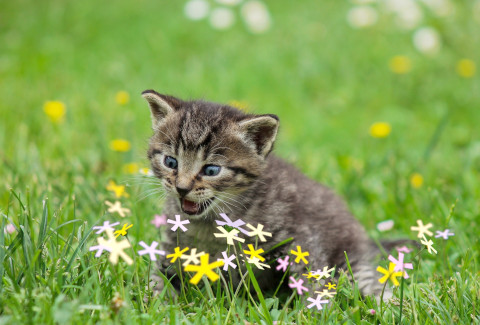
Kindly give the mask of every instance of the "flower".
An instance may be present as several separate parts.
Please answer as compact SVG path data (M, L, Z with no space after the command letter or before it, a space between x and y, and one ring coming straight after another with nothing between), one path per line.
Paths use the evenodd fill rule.
M110 191L114 192L115 196L118 198L123 196L125 197L129 197L128 193L125 192L125 185L118 185L113 181L111 179L106 187L107 190Z
M449 230L450 229L446 229L446 230L442 232L443 231L436 231L436 233L435 238L439 238L441 237L445 240L446 240L450 237L448 236L454 236L454 233Z
M214 235L216 238L220 238L225 237L228 245L234 245L233 239L234 241L234 239L240 242L245 242L245 239L239 237L236 235L240 232L236 229L232 229L231 231L228 231L221 226L217 226L216 228L222 233L214 233Z
M336 290L336 284L332 284L330 281L329 283L324 286L326 286L328 290Z
M377 229L382 232L388 231L388 230L392 229L394 225L394 221L392 220L386 220L377 224Z
M392 281L395 286L399 286L399 283L396 277L401 276L403 276L403 272L396 272L394 271L395 267L395 263L390 262L388 270L380 266L378 266L376 270L381 273L385 275L378 280L381 284L382 284L386 282L389 278Z
M227 256L227 252L225 251L222 252L223 259L216 259L218 260L216 261L221 260L224 262L223 269L223 271L228 271L228 267L230 267L234 269L236 269L237 265L231 262L235 259L236 256L233 254L229 257Z
M430 27L424 27L419 29L413 34L413 38L412 40L415 48L420 52L424 54L431 55L438 53L441 47L440 35L434 28Z
M320 297L324 297L325 296L331 298L335 296L336 292L337 291L328 291L328 289L324 289L323 291L315 291L315 293L317 293Z
M234 24L235 20L235 16L232 10L227 8L216 8L211 12L210 17L210 23L213 28L220 30L224 30L229 28Z
M116 234L116 238L120 236L120 235L125 236L127 235L127 230L131 228L132 226L133 228L133 224L128 225L128 223L127 223L123 225L121 230L118 230L113 233Z
M123 172L124 172L128 174L134 174L138 173L139 169L139 164L137 163L128 163L123 165Z
M265 236L272 237L272 233L263 231L264 226L262 224L258 224L256 228L250 224L247 224L246 227L251 229L252 231L248 233L248 236L253 237L253 236L257 236L260 240L261 242L265 242L267 241L265 237Z
M13 225L15 224L10 223L9 224L5 226L4 232L10 234L14 233L16 230L15 226Z
M115 97L115 101L120 105L125 105L129 102L130 98L128 92L124 91L120 91L116 93Z
M263 270L265 269L263 268L269 268L271 267L267 264L259 262L261 261L256 257L251 257L253 258L247 258L247 263L252 264L254 264L258 269Z
M336 268L332 268L328 269L328 266L324 266L326 267L323 267L323 271L322 269L318 269L317 271L314 271L315 274L319 276L318 279L319 280L323 278L330 278L331 276L332 271L336 270L334 269Z
M276 268L276 270L283 270L283 272L287 272L286 271L290 263L291 266L292 262L289 262L289 257L291 257L287 255L284 259L278 258L277 261L279 264Z
M405 268L408 269L413 269L413 267L412 263L404 263L404 255L403 253L399 253L398 261L397 259L396 259L391 255L388 256L388 258L391 262L395 264L395 266L394 271L398 271L403 273L404 274L404 278L408 280L409 276L405 270Z
M322 296L319 295L318 294L316 299L309 297L308 296L307 301L309 301L313 303L309 305L306 307L310 309L316 306L318 311L323 309L322 304L327 304L328 302L328 300L321 300Z
M310 272L306 274L301 274L306 277L307 277L307 279L313 278L318 279L319 277L319 275L314 272L310 271L312 272Z
M184 261L182 265L185 266L189 264L200 264L200 260L198 258L206 254L203 251L197 254L197 248L192 248L189 255L183 254L185 255L180 256L180 259L185 259L185 263Z
M149 254L149 256L152 261L156 261L156 254L165 256L165 251L161 250L157 250L156 247L158 246L158 242L154 241L152 243L149 247L145 242L141 241L140 240L139 245L140 245L146 249L138 251L138 253L141 257L142 256L146 254Z
M43 104L43 109L46 115L47 115L51 122L55 123L59 123L64 121L65 116L66 112L66 108L64 103L60 101L48 101Z
M184 11L185 16L190 19L196 21L196 20L200 20L206 17L208 14L210 7L209 3L205 0L190 0L185 4Z
M475 75L476 69L476 65L474 61L469 59L462 59L457 62L456 69L458 75L464 78L471 78Z
M389 67L391 71L397 74L405 74L409 72L410 72L412 64L411 65L411 60L407 57L403 55L399 55L392 57L389 62Z
M151 224L153 224L156 228L160 228L161 225L166 225L167 223L167 216L165 215L160 215L156 214L153 220L151 220Z
M423 240L422 238L421 243L425 245L426 246L429 253L432 254L437 254L437 252L433 247L433 241L429 239L427 242L427 238L423 235Z
M222 260L216 261L210 264L209 263L209 254L205 254L200 257L200 265L188 265L183 269L187 272L197 272L194 277L189 282L195 285L199 282L203 275L205 275L213 282L218 280L219 276L212 270L214 269L223 266L224 262Z
M373 124L372 124L369 131L371 136L375 138L384 138L388 137L391 132L391 126L389 123L385 122L377 122Z
M351 27L356 28L365 28L376 24L378 17L377 11L373 8L369 6L356 6L351 8L347 14L347 20Z
M133 261L123 250L132 246L126 238L118 243L113 235L112 230L108 229L107 228L106 232L109 239L107 241L102 237L97 238L99 246L103 247L110 252L109 259L111 263L116 264L118 263L118 258L120 257L129 265L133 264Z
M306 251L304 252L303 253L300 246L296 246L297 250L297 251L292 250L289 252L296 256L295 261L296 263L300 263L301 260L304 264L306 264L310 263L306 260L306 258L304 257L309 256L309 252Z
M130 210L127 208L122 208L121 203L122 202L116 201L114 202L116 203L112 203L109 201L105 201L105 204L109 206L108 210L106 210L110 213L112 213L117 212L121 217L125 217L127 213L130 213Z
M292 282L288 284L290 288L295 289L296 287L298 295L303 295L303 291L307 292L309 291L308 288L307 288L302 285L305 282L301 279L298 280L298 281L292 276L289 277L289 278Z
M170 261L170 263L174 263L179 257L180 259L183 254L184 253L190 249L187 247L182 250L180 250L180 247L175 247L174 249L174 253L170 254L165 257L169 258L173 258Z
M424 179L422 175L418 173L413 173L410 177L410 183L413 188L417 189L419 188L423 185Z
M249 257L252 258L258 258L261 262L265 261L265 258L259 255L265 251L261 248L257 250L256 251L252 244L248 244L248 246L249 250L243 250L244 253L251 256Z
M410 253L411 251L408 247L404 246L400 247L398 247L396 248L397 252L399 252Z
M417 221L418 227L412 226L410 229L413 231L418 231L418 233L417 237L420 238L424 237L424 234L431 236L434 234L432 232L428 230L429 228L433 227L433 224L431 223L426 224L428 225L424 225L422 220L418 219Z
M188 220L181 221L181 216L179 215L175 215L175 221L170 219L167 219L167 223L173 224L175 226L172 226L171 230L174 231L175 231L179 228L184 232L186 232L188 230L184 225L184 224L188 224L191 222Z
M113 227L120 224L121 223L117 222L110 224L110 222L109 221L105 221L103 224L103 226L95 226L91 228L99 230L96 233L96 234L100 234L108 229L112 230L113 232L114 228Z
M242 7L241 12L243 19L246 24L248 29L253 33L257 34L266 32L271 26L271 20L270 15L267 8L263 2L252 0L245 3Z
M228 225L226 226L232 227L237 229L244 234L246 235L250 234L248 233L250 232L240 227L246 224L245 223L243 220L239 219L233 222L232 221L226 214L222 213L218 214L226 221L215 220L216 224L221 226Z
M122 139L115 139L111 141L109 145L111 150L119 152L126 152L130 150L131 146L130 142L128 140Z

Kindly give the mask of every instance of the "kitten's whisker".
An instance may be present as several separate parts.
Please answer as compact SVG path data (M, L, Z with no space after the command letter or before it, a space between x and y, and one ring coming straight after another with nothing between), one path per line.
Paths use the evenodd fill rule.
M223 196L221 197L226 200L233 201L239 204L246 210L247 210L246 206L241 202L237 200L235 196L228 196L228 194L226 193L220 193L218 194ZM237 208L240 208L236 204Z

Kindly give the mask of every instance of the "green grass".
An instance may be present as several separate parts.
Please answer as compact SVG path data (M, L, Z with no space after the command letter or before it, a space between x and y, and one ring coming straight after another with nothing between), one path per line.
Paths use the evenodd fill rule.
M2 228L12 222L17 228L12 235L0 230L0 323L121 323L220 324L269 323L273 320L296 324L331 323L432 324L480 322L479 309L480 282L478 260L478 232L480 184L480 81L477 73L473 78L461 78L454 70L459 59L470 58L480 67L479 19L474 19L473 1L454 2L455 13L444 19L425 14L423 25L434 26L440 33L443 45L439 53L432 57L419 54L411 44L412 32L397 28L390 17L380 14L378 25L362 30L351 29L344 18L352 5L345 1L268 1L274 27L266 34L250 35L240 21L229 31L214 31L206 21L192 22L183 17L183 1L119 1L107 4L90 1L17 1L2 2L0 57L0 212ZM130 250L134 265L111 265L105 256L96 259L87 249L96 242L91 227L107 219L134 223L127 238L132 242L159 240L149 220L163 208L155 195L139 200L149 187L136 183L122 170L125 163L135 162L147 167L145 155L147 139L151 133L148 107L138 94L148 88L185 98L203 98L220 102L247 101L252 112L278 114L282 126L275 152L300 168L305 174L328 185L345 197L352 211L374 239L415 238L410 228L418 218L433 223L436 230L453 229L456 235L448 241L433 239L439 255L433 256L424 251L412 258L415 268L403 285L403 304L399 304L402 290L396 288L394 301L379 307L371 297L362 297L345 275L339 278L337 295L321 313L308 310L297 296L278 297L259 292L251 297L243 286L222 290L216 283L198 287L192 286L175 301L163 295L144 302L151 263ZM130 197L121 201L132 210L131 216L122 220L105 212L104 200L114 199L105 187L109 179L127 183ZM52 124L41 109L46 100L60 100L66 104L67 114L64 123ZM402 76L388 70L388 61L395 55L406 55L412 62L412 71ZM369 137L370 124L382 120L392 124L392 132L386 140ZM110 151L109 141L121 137L132 142L132 150L123 154ZM379 233L374 226L386 218L395 220L395 228L387 233ZM132 96L125 106L115 103L115 94L123 89ZM423 187L413 188L408 179L416 171L424 176ZM258 289L249 269L245 282Z

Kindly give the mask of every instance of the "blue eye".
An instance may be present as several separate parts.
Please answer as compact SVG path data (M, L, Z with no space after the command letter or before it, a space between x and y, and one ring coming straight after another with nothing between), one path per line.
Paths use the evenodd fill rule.
M178 165L177 160L175 158L168 156L166 156L164 160L164 162L165 166L172 169L176 169Z
M207 176L214 176L218 175L221 169L221 167L220 166L212 165L206 165L204 168L204 175Z

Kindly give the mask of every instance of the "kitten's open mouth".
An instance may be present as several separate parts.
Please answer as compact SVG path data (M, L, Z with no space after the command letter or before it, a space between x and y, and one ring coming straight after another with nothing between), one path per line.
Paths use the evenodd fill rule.
M183 211L184 212L189 215L195 215L203 213L208 207L214 199L214 198L209 199L203 202L204 203L199 203L188 200L184 198L180 200L181 207Z

